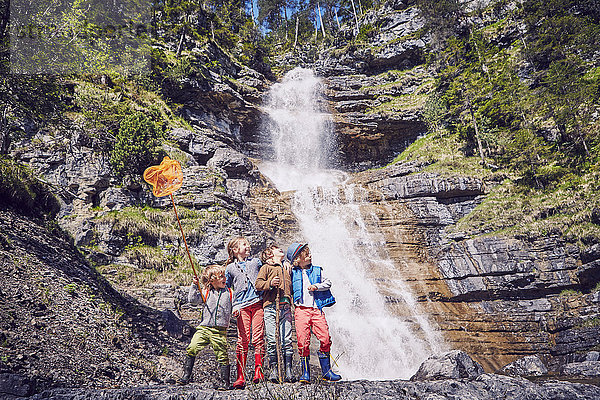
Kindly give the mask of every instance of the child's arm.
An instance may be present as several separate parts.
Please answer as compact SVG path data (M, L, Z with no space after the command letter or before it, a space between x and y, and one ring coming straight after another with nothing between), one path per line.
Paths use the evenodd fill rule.
M190 287L188 294L188 302L192 304L192 305L196 305L203 304L205 300L202 294L198 288L198 282L196 278L194 277L192 285Z
M226 281L226 285L228 288L232 288L233 278L233 277L231 274L229 266L227 266L226 269L225 273Z
M255 285L256 290L263 291L269 291L272 287L271 282L272 284L272 279L271 275L268 270L268 264L264 264L259 271Z
M325 291L330 289L331 287L331 281L323 274L323 270L321 268L321 282L319 283L315 283L311 285L308 287L309 291Z

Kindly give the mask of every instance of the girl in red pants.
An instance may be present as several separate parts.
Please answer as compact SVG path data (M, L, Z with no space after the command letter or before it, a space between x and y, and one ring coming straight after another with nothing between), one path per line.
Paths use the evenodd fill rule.
M254 285L262 263L258 258L250 258L250 245L247 239L240 237L236 237L227 244L228 258L226 270L226 285L233 289L233 316L237 318L238 338L236 348L237 370L237 378L232 387L238 389L245 388L245 369L248 352L249 341L251 336L254 349L255 364L253 382L257 383L264 379L262 368L262 362L265 350L264 341L264 327L262 294L257 292Z
M335 304L335 300L330 291L331 282L323 276L321 267L313 265L310 251L307 244L293 243L287 249L287 258L293 266L292 273L292 285L295 308L294 315L298 346L301 361L302 375L299 380L305 383L310 382L309 358L310 353L309 349L311 330L320 342L320 347L318 355L322 371L322 379L330 381L339 381L342 377L331 370L330 356L331 340L328 325L322 308Z

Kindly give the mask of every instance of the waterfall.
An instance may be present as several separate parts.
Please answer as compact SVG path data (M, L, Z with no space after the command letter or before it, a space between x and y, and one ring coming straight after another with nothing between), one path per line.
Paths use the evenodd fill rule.
M288 73L281 82L273 85L264 107L270 118L265 128L274 158L274 162L264 162L260 167L262 172L271 179L280 191L294 191L292 208L311 250L313 263L323 267L323 272L332 282L332 292L337 302L333 307L325 309L333 344L331 354L337 361L337 369L344 379L367 379L376 380L409 378L429 355L441 350L442 342L438 333L430 324L426 316L421 314L413 296L386 253L384 236L371 228L377 224L376 215L368 210L364 188L347 183L347 173L326 168L331 164L331 148L333 133L330 115L322 111L321 81L308 69L296 68ZM408 312L404 316L393 315L388 306L389 301L400 302ZM312 355L319 346L314 338L311 347Z

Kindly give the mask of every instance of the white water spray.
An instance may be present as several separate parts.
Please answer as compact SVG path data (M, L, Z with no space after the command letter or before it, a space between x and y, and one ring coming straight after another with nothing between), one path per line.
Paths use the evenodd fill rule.
M274 85L265 107L271 119L267 129L277 161L261 165L261 171L272 180L280 191L295 190L292 207L310 247L314 264L322 266L326 275L332 282L332 291L337 301L333 307L325 309L333 342L332 357L337 358L338 372L346 379L406 379L416 372L419 365L430 355L441 350L442 342L438 333L430 325L426 316L420 314L417 304L402 278L387 255L383 236L369 231L369 225L363 217L366 194L363 188L345 183L347 176L344 172L326 169L332 134L330 116L319 109L321 82L310 70L297 68L286 75L282 82ZM387 297L402 303L411 314L403 317L392 315L386 306L386 297L380 291L384 286ZM366 218L376 218L371 212ZM313 340L312 351L317 347Z

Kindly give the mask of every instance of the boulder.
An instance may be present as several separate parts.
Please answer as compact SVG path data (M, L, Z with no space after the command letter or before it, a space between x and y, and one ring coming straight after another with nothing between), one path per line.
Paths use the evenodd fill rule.
M560 371L563 375L586 377L600 377L600 361L585 361L579 362L569 363L563 366Z
M462 379L464 378L473 379L484 373L483 368L479 363L472 360L468 354L460 350L454 350L443 354L432 356L422 363L417 373L410 378L411 381L431 381L447 379Z
M207 165L210 167L223 169L230 178L247 174L253 167L253 166L249 159L245 155L230 148L218 148L213 157L208 161Z
M503 367L499 372L507 375L516 376L539 376L547 374L548 370L541 359L536 355L530 355L519 359Z
M32 394L35 385L26 377L21 375L8 373L2 373L0 376L0 397L4 399L12 399L21 398Z

